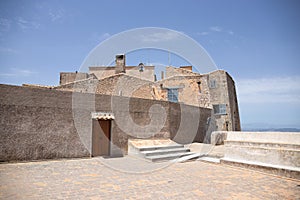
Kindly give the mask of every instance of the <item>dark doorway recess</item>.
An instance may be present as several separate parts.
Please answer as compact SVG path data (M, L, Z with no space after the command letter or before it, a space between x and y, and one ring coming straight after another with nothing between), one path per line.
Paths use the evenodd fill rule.
M110 149L111 129L111 120L101 120L93 119L92 130L92 155L93 157L98 156L109 156L110 154Z

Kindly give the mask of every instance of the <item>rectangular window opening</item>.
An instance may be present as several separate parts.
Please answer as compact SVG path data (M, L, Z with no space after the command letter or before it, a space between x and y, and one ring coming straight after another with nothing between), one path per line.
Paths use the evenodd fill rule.
M214 114L221 115L226 115L227 114L226 111L226 104L216 104L218 105L213 105Z
M168 101L173 102L178 102L178 89L168 89Z
M210 80L209 83L209 87L212 88L216 88L217 87L216 80Z

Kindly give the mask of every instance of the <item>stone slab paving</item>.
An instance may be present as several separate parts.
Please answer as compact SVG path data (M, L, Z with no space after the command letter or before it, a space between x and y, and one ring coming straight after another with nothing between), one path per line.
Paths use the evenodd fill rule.
M224 153L225 149L224 145L215 145L200 143L191 143L193 144L188 144L184 146L188 148L193 152L198 153L205 154L210 157L215 157L220 158L224 157Z
M101 158L32 162L25 163L3 164L0 165L0 199L300 199L300 180L288 179L221 164L213 164L199 161L195 161L182 163L175 163L168 165L165 163L152 163L126 156L122 158L115 158L107 159Z

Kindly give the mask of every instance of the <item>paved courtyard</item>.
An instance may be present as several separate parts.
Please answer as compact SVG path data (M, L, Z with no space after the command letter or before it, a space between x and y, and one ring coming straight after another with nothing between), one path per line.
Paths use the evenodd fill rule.
M104 159L99 157L90 159L62 160L7 164L0 164L0 176L1 180L0 193L0 199L300 199L300 181L288 179L221 164L212 164L199 161L172 164L160 163L155 164L129 157Z

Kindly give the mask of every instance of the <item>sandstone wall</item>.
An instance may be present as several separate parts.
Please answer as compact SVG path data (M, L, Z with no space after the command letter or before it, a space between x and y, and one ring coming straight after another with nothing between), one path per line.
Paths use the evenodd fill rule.
M43 89L4 85L0 85L0 132L1 136L0 147L0 161L21 160L28 160L79 157L83 157L90 156L91 148L92 121L91 116L91 112L113 112L116 119L112 121L111 150L112 154L126 154L128 139L133 138L167 138L172 137L176 141L182 143L193 141L202 141L205 136L206 122L211 110L207 109L161 101L145 99L132 98L85 93L75 93L50 89Z
M166 74L165 78L169 78L175 76L180 76L184 75L191 76L199 76L199 74L197 73L195 73L188 69L182 68L176 68L171 66L167 66L169 67L166 67Z
M201 107L211 108L212 107L210 103L210 97L207 80L206 76L197 75L199 76L193 75L195 76L177 76L166 79L159 81L154 84L156 93L155 95L157 99L166 100L167 102L168 98L168 88L178 88L178 101L185 104Z
M82 144L74 126L71 107L72 103L71 93L67 93L55 91L48 89L43 89L25 88L16 86L0 85L0 132L1 136L0 153L0 161L17 160L29 160L72 157L82 157L89 156L89 152Z
M232 125L232 129L230 130L236 131L240 131L241 129L240 120L238 104L236 91L235 84L234 80L227 74L227 82L229 101L231 116Z
M96 92L98 94L102 94L119 96L132 97L148 99L153 99L153 94L151 84L152 86L153 82L137 78L133 76L129 76L126 74L119 74L114 76L108 77L99 81Z
M76 81L81 80L88 78L88 74L86 73L76 72L72 73L74 72L61 72L60 75L60 85L61 85L69 83Z
M126 66L126 74L130 76L133 76L137 78L144 79L142 80L154 81L154 66L145 66L143 72L140 72L138 66ZM115 75L115 67L89 67L89 71L90 75L91 73L95 74L98 79L102 79L107 77Z
M201 108L187 105L183 104L173 103L170 102L170 108L169 112L170 120L170 135L171 139L178 143L187 144L194 142L206 142L206 139L211 137L210 136L213 130L209 130L207 122L208 119L211 115L211 109L205 108Z
M234 83L232 79L226 72L222 70L218 70L213 72L208 75L208 79L210 98L210 104L215 105L226 104L226 114L215 114L214 116L216 120L216 129L220 131L240 131L240 124L238 112L238 108L236 96ZM214 80L215 84L211 84Z

